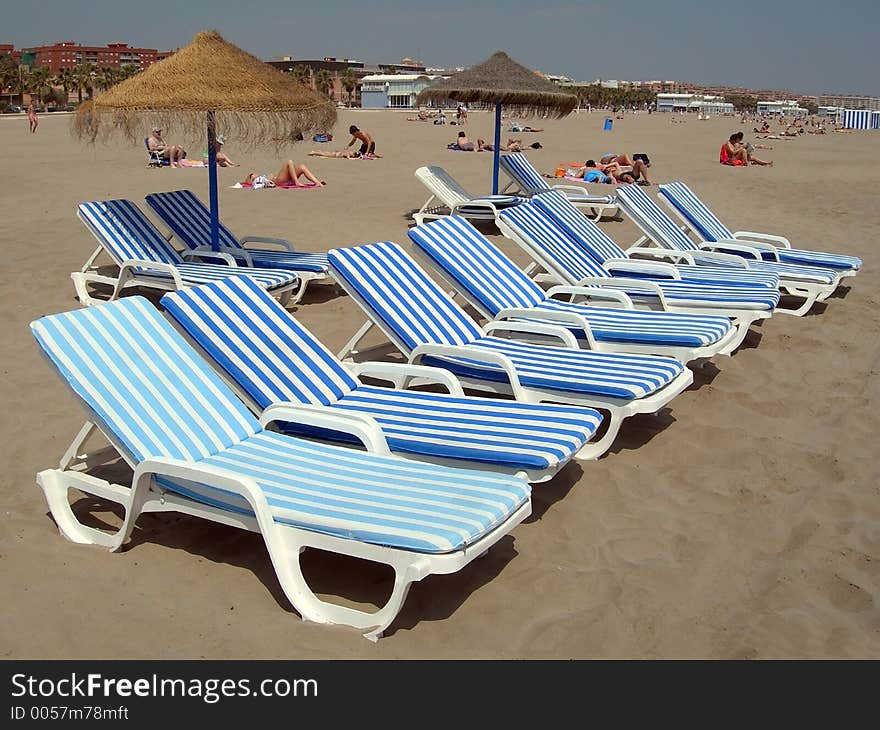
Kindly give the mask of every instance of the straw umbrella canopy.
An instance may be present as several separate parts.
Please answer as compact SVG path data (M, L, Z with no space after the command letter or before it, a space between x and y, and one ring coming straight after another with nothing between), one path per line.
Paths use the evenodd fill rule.
M247 146L273 141L298 139L317 131L325 132L336 123L336 106L325 96L317 93L222 38L215 30L197 33L190 44L138 74L116 85L94 100L81 105L73 119L73 131L80 138L91 143L108 134L121 133L133 141L150 125L194 136L207 128L212 229L212 247L216 250L219 244L219 223L217 207L217 176L214 144L218 129Z
M451 100L467 103L479 102L495 104L495 141L493 175L493 194L498 192L498 165L501 130L501 106L524 115L539 113L548 113L558 118L564 117L576 108L578 99L575 95L563 92L554 84L533 71L512 60L505 52L497 51L485 61L426 88L417 97L418 104L429 101L441 103Z

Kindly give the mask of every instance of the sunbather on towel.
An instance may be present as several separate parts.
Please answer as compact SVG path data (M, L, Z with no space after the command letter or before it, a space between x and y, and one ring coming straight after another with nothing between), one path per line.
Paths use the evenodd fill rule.
M469 140L464 132L462 131L458 133L456 142L449 146L451 149L455 149L461 151L475 151L475 144Z
M304 177L315 186L325 186L326 182L318 179L305 165L297 164L291 160L287 160L283 167L274 175L264 175L252 171L240 184L249 185L256 189L267 187L289 186L298 187L307 187L299 184L299 178Z
M509 137L506 144L501 146L501 151L516 152L520 152L523 150L522 139ZM494 151L494 144L488 143L482 139L477 139L477 151ZM532 147L538 143L533 143Z
M308 153L309 156L328 158L355 159L367 159L380 158L383 156L377 153L365 154L361 154L360 151L342 150L333 151L313 150Z
M616 181L612 174L612 169L615 165L605 165L597 164L595 160L589 159L585 163L572 177L581 178L586 182L593 182L607 184L612 184Z

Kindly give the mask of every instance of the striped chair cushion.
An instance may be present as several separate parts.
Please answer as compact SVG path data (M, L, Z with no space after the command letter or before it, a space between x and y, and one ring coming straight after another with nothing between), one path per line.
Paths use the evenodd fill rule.
M34 335L43 349L75 391L121 443L135 463L154 457L167 457L195 461L222 450L260 431L259 424L205 363L146 299L135 296L81 310L44 317L30 325Z
M266 496L274 521L342 538L425 553L444 553L464 549L500 525L529 498L530 487L519 478L370 455L362 452L303 440L271 432L261 432L201 461L206 464L232 470L253 478ZM224 491L185 483L174 487L197 499L248 514L248 504Z
M671 358L629 355L543 346L515 340L486 336L470 344L474 347L502 353L511 359L523 386L597 396L613 397L628 400L642 398L664 387L680 373L684 366ZM424 358L424 363L439 365L463 376L506 382L506 376L497 365L483 363L466 358L438 357Z
M688 221L704 240L711 242L733 238L733 233L720 220L693 192L684 182L673 182L659 187L659 191ZM846 270L861 268L861 259L845 255L780 247L777 252L782 262L807 264Z
M588 277L602 277L611 279L611 275L589 254L586 240L575 241L560 228L554 219L534 201L500 213L502 218L528 247L542 252L566 283L574 284ZM657 283L666 297L673 303L683 306L742 308L764 310L775 308L779 300L779 291L767 287L751 286L717 285L658 279ZM650 299L644 293L625 284L618 287L638 301Z
M493 463L521 469L546 469L564 463L589 440L601 421L600 414L585 408L532 405L494 399L466 398L366 386L350 376L335 357L271 297L248 281L227 281L165 295L161 301L170 315L193 337L261 409L280 402L323 404L372 416L380 423L392 450ZM346 441L340 433L291 424L285 426L286 432Z
M433 222L412 228L407 232L413 243L456 283L456 287L467 292L469 299L481 303L481 309L493 317L506 308L535 306L546 298L545 292L469 222L458 216L450 216Z
M184 244L192 249L207 245L211 239L211 225L210 210L189 189L168 192L147 194L144 198L155 212ZM327 272L326 255L273 250L248 249L255 266L272 268L291 269L298 271ZM236 249L243 248L237 238L221 221L219 225L219 241L221 246Z
M376 456L260 431L258 423L219 379L147 301L135 296L99 306L46 317L30 325L40 346L103 427L135 463L150 457L169 457L219 467L253 479L265 496L275 521L331 535L417 551L444 552L460 549L498 526L529 497L529 485L517 478L429 465ZM245 500L226 491L190 482L159 478L161 485L200 501L242 514L251 513Z
M699 251L699 248L651 198L636 185L623 185L618 191L618 197L625 211L637 220L641 221L659 237L662 244L678 250ZM791 263L778 263L770 261L757 262L750 259L749 266L759 271L767 271L777 274L781 279L811 281L823 284L831 284L837 279L837 272L821 267L802 266ZM739 252L729 251L736 254Z
M580 244L598 261L604 265L610 259L629 259L628 254L622 249L597 225L586 217L569 201L556 190L535 196L534 202L551 219L576 243ZM681 265L677 268L682 280L694 283L705 283L736 286L749 285L767 286L776 289L778 285L778 276L768 272L752 272L730 267ZM626 272L626 275L638 278L642 275Z
M280 402L329 405L356 388L359 383L323 345L276 301L246 279L229 279L210 284L164 295L161 304L190 336L215 360L261 409Z
M508 176L527 193L530 194L552 190L551 186L547 182L534 167L523 153L514 153L499 157L499 164ZM582 193L567 191L564 194L566 198L574 202L605 204L609 205L614 203L614 197L608 195L592 194L585 188Z
M467 293L469 300L478 302L482 311L492 319L506 308L534 308L537 320L542 310L567 311L582 315L595 327L594 336L601 341L679 345L695 347L711 344L727 333L732 325L726 317L705 317L654 312L635 311L579 305L548 299L546 293L524 273L500 250L463 218L448 217L437 221L410 229L409 235L415 245L456 283L456 288Z
M482 336L482 332L473 321L399 245L390 241L328 251L328 258L335 274L344 280L373 313L390 327L409 351L421 344L432 343L464 345Z
M81 218L91 229L103 244L105 248L118 264L134 259L176 265L182 264L183 260L179 253L174 249L136 205L128 200L107 200L82 203L78 208Z

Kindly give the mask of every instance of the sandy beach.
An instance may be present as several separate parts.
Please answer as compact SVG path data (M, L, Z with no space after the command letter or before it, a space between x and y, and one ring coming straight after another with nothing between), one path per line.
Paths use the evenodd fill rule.
M188 188L207 200L206 169L148 169L143 145L119 140L89 148L70 137L68 115L42 114L37 134L28 134L25 115L0 115L0 139L6 183L0 197L0 225L3 379L0 568L7 610L0 634L0 652L6 658L879 658L880 650L880 475L876 453L880 428L880 256L879 251L880 132L833 133L760 141L774 148L756 152L774 167L728 168L717 164L719 146L732 131L752 129L733 117L672 124L669 115L628 115L603 132L604 112L525 122L546 131L514 135L544 146L526 153L540 171L608 152L649 153L653 183L686 180L732 228L786 234L795 246L860 255L865 269L803 319L778 314L752 330L742 349L695 372L695 384L658 415L630 418L609 453L598 461L572 464L550 482L533 488L533 516L482 558L455 575L429 578L414 586L401 615L377 645L353 629L302 622L280 591L260 536L181 515L145 515L124 553L73 544L60 537L34 479L37 471L55 466L83 422L83 413L66 386L43 360L27 326L36 317L79 307L69 276L91 254L96 242L76 216L77 203L112 197L142 201L149 192ZM422 164L442 165L473 193L489 193L491 154L447 151L460 128L405 121L406 112L340 111L333 142L242 151L231 138L223 150L242 167L220 170L220 216L235 233L285 237L307 251L385 240L407 244L409 214L428 197L412 172ZM308 555L306 570L319 594L363 604L380 602L390 586L384 571L332 555ZM335 352L364 320L353 300L317 285L292 311ZM328 186L310 190L229 189L249 171L274 172L287 157L308 164ZM307 159L309 149L341 149L352 122L374 135L382 160ZM622 219L601 225L623 247L639 238L635 226ZM471 139L491 137L491 115L472 111L466 130ZM164 136L199 158L205 141L182 139L169 127ZM524 265L526 257L496 232L492 239ZM118 520L98 504L94 514L114 524Z

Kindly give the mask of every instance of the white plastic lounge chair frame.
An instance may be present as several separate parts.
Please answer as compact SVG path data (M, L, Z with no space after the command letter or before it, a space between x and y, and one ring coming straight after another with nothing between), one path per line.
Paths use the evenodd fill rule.
M500 156L499 161L500 166L511 180L500 192L504 193L515 187L518 194L527 197L551 190L558 190L578 208L584 212L590 211L593 220L597 221L606 216L617 217L618 208L614 196L593 194L587 189L578 185L552 184L546 183L538 172L521 152Z
M664 202L669 210L682 222L685 232L693 234L698 240L716 243L727 242L745 244L759 251L770 251L778 261L829 268L838 272L841 277L851 277L856 275L861 266L861 260L852 256L792 248L790 241L787 237L752 231L730 231L721 221L684 182L676 182L658 185L658 198Z
M829 269L780 263L777 256L775 261L765 261L760 253L775 247L755 246L741 242L725 241L718 243L706 242L694 243L676 223L653 200L636 186L626 186L626 190L617 191L620 207L642 232L643 236L627 249L628 253L644 249L644 244L649 242L659 247L692 254L697 264L709 261L725 262L748 269L771 270L779 274L779 290L804 301L797 308L777 307L777 312L803 317L816 302L825 301L836 289L840 281L840 274Z
M484 283L495 289L521 290L532 289L525 296L542 291L500 250L475 230L468 231L466 222L453 216L443 222L449 226L444 232L436 223L411 229L409 234L419 258L430 266L437 275L487 319L499 321L507 320L536 321L559 325L572 330L583 348L597 351L648 354L673 357L684 363L720 355L729 355L742 339L726 317L722 321L727 331L713 343L704 345L669 344L657 341L651 343L652 319L665 317L664 313L645 311L642 316L644 341L619 341L595 336L589 319L591 307L613 327L615 310L635 310L633 302L625 292L594 287L556 286L546 291L544 300L530 306L510 306L496 312L490 310L480 296L475 295L474 288L480 286L481 269L485 269ZM576 307L552 309L543 306L558 295L566 296L572 304L587 299L578 312ZM458 253L455 269L447 253L455 249ZM700 320L699 314L681 314L678 318ZM525 333L523 339L541 342L541 338L534 338ZM429 253L428 246L438 252L441 259Z
M457 376L445 369L414 364L381 362L341 363L290 314L250 281L230 280L165 295L161 301L170 320L254 414L261 418L280 410L297 415L296 424L333 431L339 419L368 435L371 443L384 444L382 451L405 458L462 468L513 474L534 483L546 481L589 446L588 442L601 423L601 414L589 409L514 403L497 399L466 397ZM403 392L415 380L442 386L448 393ZM362 384L360 376L391 382L394 388L378 388ZM298 433L282 427L282 432Z
M261 280L273 280L279 283L269 289L285 305L290 299L292 289L302 287L299 277L294 272L239 268L235 260L228 254L222 252L200 251L176 252L133 202L124 200L80 204L76 214L99 244L80 270L71 274L78 300L86 307L105 300L95 300L89 292L89 284L101 284L113 287L109 301L117 300L127 287L141 287L163 291L174 291L193 284L186 281L186 271L198 273L198 268L187 270L182 274L180 264L189 266L216 261L223 262L223 266L211 266L210 271L212 278L241 274ZM127 231L138 238L138 248L156 253L149 259L121 259L113 249L106 233L91 218L91 214L102 215L109 212L96 213L93 209L97 207L122 205L135 222ZM119 268L117 276L101 273L96 262L103 253ZM93 213L85 214L84 209L89 209Z
M473 220L496 220L499 208L508 207L526 199L510 195L493 195L482 197L474 197L469 193L443 168L436 166L422 166L415 171L415 177L430 191L431 195L418 211L412 214L416 224L420 225L427 220L433 220L449 215L460 215Z
M571 393L561 389L524 385L512 360L504 354L473 346L425 343L411 349L390 323L381 316L334 264L334 255L341 250L333 249L329 252L331 272L341 286L363 310L368 318L337 355L342 361L353 361L360 353L356 345L377 325L397 349L411 363L421 364L425 358L463 358L484 364L501 367L507 382L455 373L463 385L476 390L511 396L519 401L529 403L564 403L607 411L609 415L607 430L600 439L592 441L581 450L578 458L587 459L598 458L610 448L624 419L639 413L653 414L662 409L693 382L693 373L685 367L668 383L651 394L635 399L624 399L606 395ZM575 336L565 327L517 321L493 321L481 327L470 321L485 336L495 336L505 332L510 335L526 334L554 339L565 349L580 350ZM469 316L444 292L434 283L429 296L445 300L450 308L469 320ZM413 267L420 268L401 248L403 258L410 258ZM424 281L431 281L425 272L419 270ZM548 344L547 349L556 349Z
M251 235L238 238L220 221L220 245L218 250L232 256L239 266L295 271L302 284L292 296L291 303L296 303L302 298L309 283L332 281L328 278L325 254L310 254L297 251L290 241L278 238ZM212 246L208 242L210 235L210 211L192 191L185 190L148 194L144 199L168 228L167 240L175 238L188 248L197 251L213 251ZM252 243L276 247L271 249L246 247Z
M773 309L742 308L709 300L679 300L668 298L664 292L664 285L675 283L676 279L664 278L654 279L619 276L607 271L592 259L587 252L568 242L569 248L595 275L577 279L564 261L554 257L526 228L516 225L502 215L499 220L498 226L503 235L518 245L533 259L534 268L528 267L525 273L533 273L540 268L544 272L538 275L560 286L583 287L596 287L613 291L623 290L630 298L634 306L668 312L690 314L716 314L730 318L736 327L737 334L730 344L731 352L741 344L753 322L770 317ZM650 275L659 268L657 262L633 261L628 263L628 271ZM556 226L555 222L539 208L535 208L536 214L541 217L547 226ZM757 302L769 297L760 296L761 288L755 286ZM565 240L566 234L555 228L555 234ZM774 289L772 302L779 298ZM693 286L696 291L701 286Z
M482 554L530 514L529 485L513 477L440 467L320 445L264 431L210 369L143 297L128 297L123 300L35 321L31 326L51 365L62 372L88 413L88 419L62 458L59 467L38 472L37 479L61 534L75 543L100 545L116 552L122 549L140 515L149 512L179 512L262 534L283 592L304 620L347 625L364 630L366 638L378 639L400 611L411 583L432 574L454 573ZM271 465L273 443L280 449L293 444L306 454L311 447L357 459L367 473L371 470L403 485L424 478L428 490L422 490L430 502L431 484L455 490L456 478L476 486L476 493L484 493L487 509L492 493L500 518L473 541L450 551L425 552L378 544L356 537L341 537L329 530L278 519L286 508L270 502L270 494L248 470L239 467L232 456L234 447L257 439L269 453L264 462ZM87 316L100 313L102 318L116 316L117 311L136 317L150 336L144 358L158 358L157 376L167 375L168 390L158 396L158 411L140 403L137 410L156 415L169 412L169 404L183 396L189 400L188 414L217 424L218 418L233 435L231 447L221 447L214 457L228 455L229 466L192 459L155 455L139 458L124 444L131 443L132 416L113 414L126 399L153 398L158 393L135 377L117 382L87 365L95 339L108 338ZM310 589L300 569L300 554L307 548L315 548L389 565L395 572L394 588L386 604L373 614L319 600ZM115 534L109 534L80 523L67 498L71 488L120 505L126 510L123 524ZM121 456L134 471L131 486L112 483L89 474L89 470ZM98 430L111 445L90 453L84 451L87 439ZM84 367L68 358L69 348L83 346ZM119 433L92 406L110 411ZM292 472L284 476L292 490L301 478ZM194 443L210 443L212 436L196 434ZM235 444L235 433L243 428L245 439ZM104 386L112 390L109 399L100 396ZM173 445L177 433L160 438ZM184 493L189 485L201 501ZM206 493L225 501L213 504ZM199 398L195 382L206 388ZM524 497L514 504L513 496L521 491ZM119 353L106 348L98 356Z

